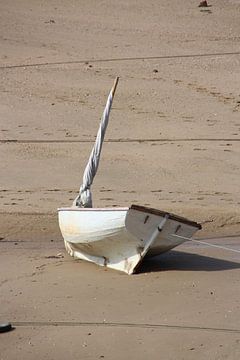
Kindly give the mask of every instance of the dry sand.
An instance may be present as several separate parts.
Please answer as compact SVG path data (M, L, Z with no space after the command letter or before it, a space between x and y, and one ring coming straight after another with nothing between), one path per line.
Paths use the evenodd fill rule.
M0 335L0 360L25 359L125 359L240 359L239 254L192 244L183 245L174 251L145 263L137 275L129 276L73 260L65 253L57 222L56 209L61 206L70 205L77 193L81 178L95 135L108 92L116 75L120 76L98 175L93 185L94 206L127 206L134 203L171 211L202 223L204 229L197 235L211 242L239 250L240 236L240 194L239 189L240 167L240 95L239 88L240 44L239 1L213 1L211 7L203 9L194 1L113 1L1 1L0 24L0 112L1 181L0 196L0 320L11 320L16 326L15 331Z

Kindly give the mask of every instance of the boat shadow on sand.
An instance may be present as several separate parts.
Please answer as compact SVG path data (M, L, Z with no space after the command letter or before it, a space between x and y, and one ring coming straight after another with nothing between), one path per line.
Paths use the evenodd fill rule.
M240 263L234 262L232 261L219 259L207 256L189 253L181 251L177 251L171 250L170 252L150 258L144 260L135 273L137 274L162 271L176 270L189 271L219 271L236 269L240 269Z

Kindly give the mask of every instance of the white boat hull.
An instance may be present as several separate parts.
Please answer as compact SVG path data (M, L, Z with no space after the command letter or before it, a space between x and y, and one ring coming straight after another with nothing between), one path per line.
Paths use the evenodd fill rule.
M131 274L135 271L137 266L145 256L152 256L160 254L169 250L179 245L185 241L182 237L190 238L201 226L198 224L183 218L168 213L153 209L133 205L129 208L116 208L110 209L106 208L102 209L95 208L63 208L58 211L60 229L64 239L66 249L69 254L76 258L93 262L100 265ZM181 237L173 236L177 235Z

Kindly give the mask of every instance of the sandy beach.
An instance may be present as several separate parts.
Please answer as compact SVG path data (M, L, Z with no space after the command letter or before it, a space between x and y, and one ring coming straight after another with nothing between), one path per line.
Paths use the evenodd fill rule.
M20 1L1 2L0 23L0 145L1 149L0 222L0 321L10 321L15 327L14 331L0 335L0 359L110 359L192 359L237 360L240 356L240 293L239 280L240 258L240 191L240 95L239 88L240 44L239 1L213 1L208 8L198 8L198 2L129 1ZM229 251L192 243L187 243L166 254L144 262L137 275L129 276L70 258L65 251L57 220L57 208L70 205L77 194L87 160L93 144L108 93L116 76L120 77L109 122L98 173L92 188L94 207L113 207L137 204L172 212L201 223L203 228L195 237L236 251Z

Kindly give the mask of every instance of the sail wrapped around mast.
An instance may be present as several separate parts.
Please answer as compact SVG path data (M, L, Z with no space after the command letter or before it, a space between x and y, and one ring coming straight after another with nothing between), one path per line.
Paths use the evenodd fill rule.
M104 139L105 134L108 124L109 116L113 100L114 95L117 85L119 78L117 77L111 90L108 97L107 101L101 120L94 146L91 153L86 167L83 176L83 181L80 187L79 194L74 201L73 206L76 206L86 208L92 208L92 195L90 189L97 171L99 165L102 146Z

